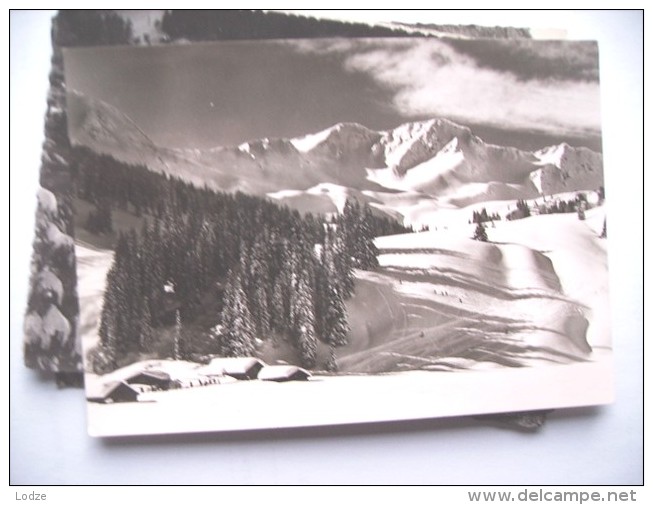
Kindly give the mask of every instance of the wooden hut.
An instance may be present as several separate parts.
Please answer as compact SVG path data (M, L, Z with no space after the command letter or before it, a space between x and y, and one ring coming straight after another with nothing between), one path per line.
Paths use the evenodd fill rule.
M139 371L128 377L125 381L129 384L139 384L151 386L152 389L165 390L169 389L171 384L171 378L169 374L163 371L146 369L145 370Z
M276 365L274 366L266 366L261 369L258 374L258 379L265 381L283 382L292 381L307 381L311 375L307 370L296 366L288 365Z
M138 389L123 381L116 381L107 384L99 391L93 394L89 394L87 398L88 401L98 403L109 403L132 402L137 401L139 393Z
M208 370L212 371L214 375L227 375L239 380L249 380L256 379L260 370L265 366L264 362L256 358L250 357L235 357L233 358L214 358L205 369L204 373L206 374Z

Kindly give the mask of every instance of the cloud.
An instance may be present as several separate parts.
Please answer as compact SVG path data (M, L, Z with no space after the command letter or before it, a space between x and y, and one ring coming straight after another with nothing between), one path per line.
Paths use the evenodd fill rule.
M591 61L595 62L591 47L579 56L567 58L565 68L556 72L548 72L552 62L558 61L571 52L560 43L538 42L521 43L514 49L508 42L502 41L504 59L498 58L498 45L488 52L492 55L481 61L479 48L473 56L470 50L460 51L456 44L432 39L417 39L385 40L362 39L356 40L321 41L316 46L309 41L302 41L299 51L340 57L345 71L365 73L374 79L378 85L392 92L392 106L404 117L445 116L459 121L513 129L525 129L555 134L597 134L600 130L599 87L593 76L587 73ZM529 55L540 62L532 62L527 70L519 71L524 61L529 61ZM480 45L490 41L472 41ZM506 55L514 55L513 62Z
M584 41L540 41L529 39L518 39L508 40L504 39L486 40L480 43L476 40L452 39L446 42L461 53L471 56L480 67L514 73L520 80L539 79L557 79L577 81L598 82L599 78L598 57L598 47L596 43Z

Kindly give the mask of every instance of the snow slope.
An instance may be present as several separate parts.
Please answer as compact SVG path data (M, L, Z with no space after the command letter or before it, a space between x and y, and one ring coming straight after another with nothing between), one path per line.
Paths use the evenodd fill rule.
M608 287L607 252L607 240L599 238L602 229L605 212L604 207L597 207L586 212L586 219L582 221L578 220L576 214L558 214L538 216L509 223L497 223L496 229L489 230L491 238L498 241L516 240L528 247L545 252L554 265L561 284L561 290L568 296L581 302L584 315L593 322L588 329L587 335L588 341L592 346L611 347Z
M575 214L537 216L517 221L499 223L487 231L493 244L470 240L474 226L452 226L451 230L378 238L381 269L377 272L357 272L356 294L348 304L352 336L350 344L338 351L340 370L348 372L387 372L418 368L432 370L450 370L576 362L599 359L610 345L606 257L604 241L598 237L603 220L603 208L591 210L586 221L579 221Z
M78 282L78 294L80 306L80 316L78 330L85 351L92 349L99 341L98 334L107 274L113 261L113 251L100 249L78 241L75 245L75 251L77 260Z

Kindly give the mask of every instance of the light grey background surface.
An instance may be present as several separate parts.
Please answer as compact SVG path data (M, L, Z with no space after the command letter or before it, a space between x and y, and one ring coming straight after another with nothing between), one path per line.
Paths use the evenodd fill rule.
M449 22L568 28L571 38L598 39L600 48L605 171L609 226L609 255L617 400L613 406L556 412L538 434L525 434L467 419L452 419L343 427L231 434L215 434L109 440L92 439L86 435L85 402L81 390L57 390L54 384L22 366L22 317L26 300L43 121L50 52L50 13L25 11L11 13L10 110L10 269L9 273L10 381L10 483L17 484L216 484L236 483L525 484L640 484L643 478L643 61L643 14L629 11L444 13L345 13L340 16L359 19L379 18L442 23Z

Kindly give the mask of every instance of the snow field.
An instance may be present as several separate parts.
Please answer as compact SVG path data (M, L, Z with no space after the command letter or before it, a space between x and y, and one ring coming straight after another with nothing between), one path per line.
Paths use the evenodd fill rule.
M592 359L592 346L610 347L607 302L607 275L604 243L598 237L604 210L598 207L588 212L587 220L580 222L575 214L544 215L511 222L501 222L489 229L491 244L470 240L472 225L466 225L467 235L456 225L449 231L428 232L378 238L380 272L357 272L357 293L348 305L352 330L352 342L339 352L342 371L393 371L416 366L427 369L466 369L509 364L513 366L565 362Z

